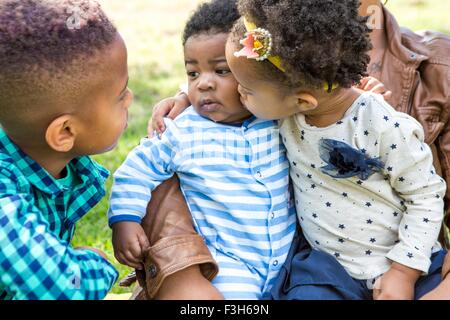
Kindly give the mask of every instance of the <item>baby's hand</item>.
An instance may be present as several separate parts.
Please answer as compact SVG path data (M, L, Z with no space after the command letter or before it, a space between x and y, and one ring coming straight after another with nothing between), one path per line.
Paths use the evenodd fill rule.
M389 101L389 100L392 96L392 92L387 89L382 82L377 79L373 77L367 77L362 79L360 83L357 87L358 88L362 90L375 93L380 94L384 97L385 101Z
M445 257L445 259L442 268L442 279L444 279L449 275L450 271L450 253L447 253Z
M147 237L143 229L139 223L125 221L113 224L113 244L115 257L120 263L139 270L143 270L143 253L150 245Z
M183 93L179 93L179 94L173 97L165 99L160 102L154 106L152 116L148 123L148 135L151 139L153 137L155 130L157 134L161 134L166 130L163 119L166 116L173 120L185 110L189 107L190 103L189 99L187 95Z
M420 276L421 272L417 270L409 268L398 263L394 262L389 270L381 277L376 281L373 292L373 296L374 300L413 300L415 293L415 284Z

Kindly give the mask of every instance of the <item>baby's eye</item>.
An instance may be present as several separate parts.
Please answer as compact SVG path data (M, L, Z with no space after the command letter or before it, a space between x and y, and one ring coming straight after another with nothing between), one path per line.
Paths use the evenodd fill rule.
M216 73L220 75L226 75L230 73L232 71L224 69L218 69L220 70L216 70Z
M188 77L193 78L198 77L199 73L195 71L188 71L187 73Z

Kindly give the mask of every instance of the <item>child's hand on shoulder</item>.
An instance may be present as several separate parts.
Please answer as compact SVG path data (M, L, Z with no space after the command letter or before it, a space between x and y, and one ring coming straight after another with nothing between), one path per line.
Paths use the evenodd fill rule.
M389 270L381 277L376 281L373 292L373 300L413 300L415 293L415 286L416 282L421 275L421 271L410 268L395 262L394 262Z
M392 96L392 92L385 87L383 83L379 80L373 77L368 76L362 79L357 87L359 89L364 90L362 91L372 92L377 94L381 94L385 100L385 101L389 102L389 100Z
M167 117L173 120L185 110L189 107L190 103L188 96L182 92L173 97L167 98L163 100L154 106L152 116L148 123L148 127L147 129L149 138L152 138L155 132L158 134L162 134L165 130L164 117Z
M135 222L124 221L113 224L113 234L112 238L115 257L120 263L139 270L143 269L144 252L150 245L147 237L142 227L139 223Z

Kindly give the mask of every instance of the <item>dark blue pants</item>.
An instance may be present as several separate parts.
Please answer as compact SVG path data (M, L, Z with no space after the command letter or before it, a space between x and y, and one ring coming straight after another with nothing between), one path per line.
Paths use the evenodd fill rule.
M328 254L311 248L301 232L297 232L292 245L287 259L271 291L271 299L278 300L372 300L372 291L367 286L367 281L353 279L333 256ZM415 299L418 299L438 286L441 281L441 270L446 253L445 249L433 254L431 259L432 263L428 275L420 278L416 284Z

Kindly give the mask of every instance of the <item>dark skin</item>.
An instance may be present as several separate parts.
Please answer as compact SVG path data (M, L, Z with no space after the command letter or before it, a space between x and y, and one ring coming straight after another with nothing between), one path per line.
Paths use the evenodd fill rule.
M227 60L234 75L240 84L239 89L244 103L250 111L258 117L268 119L282 119L298 113L304 114L307 123L316 127L326 127L341 119L352 104L361 93L355 88L337 88L334 92L329 94L323 89L313 89L305 87L294 88L289 92L283 94L280 86L261 80L255 79L251 71L252 65L258 62L236 57L234 53L240 49L233 40L229 39L226 49ZM373 292L373 299L378 300L410 300L414 299L415 285L422 272L392 260L391 268L382 275Z
M239 94L237 90L238 85L229 68L225 56L225 45L228 34L224 33L217 34L201 34L189 37L184 45L185 66L189 88L189 97L192 102L197 113L215 122L235 124L233 123L241 123L252 115L241 104ZM117 257L120 262L141 271L143 251L150 245L140 224L133 222L118 222L113 225L113 243Z
M249 73L244 71L251 69L248 60L235 58L233 54L239 49L229 41L227 45L227 57L230 67L240 84L239 90L243 98L244 103L252 113L262 118L277 119L286 117L298 112L305 114L307 123L317 127L325 127L339 120L357 95L354 88L348 89L339 89L333 94L323 95L322 91L299 89L285 95L280 94L281 90L271 88L270 84L259 81L255 81ZM414 299L414 287L422 272L393 261L391 267L380 279L374 288L373 299L378 300L402 299L409 300ZM386 46L386 36L383 29L375 29L372 35L375 48L371 51L372 66L382 63L377 59L382 59ZM448 280L444 280L436 289L423 298L431 298L448 299L450 294ZM375 10L377 22L382 26L384 21L381 10ZM362 5L368 9L371 5L380 8L380 1L368 1Z
M127 87L128 80L127 51L121 36L117 34L115 40L109 47L104 49L91 58L97 62L97 70L79 90L79 94L71 99L72 103L60 104L60 101L48 100L43 99L44 105L41 109L50 108L60 108L58 116L42 122L36 121L37 131L44 134L36 134L32 140L27 135L21 136L15 133L20 132L20 128L9 128L5 126L5 132L14 132L12 139L24 152L39 164L56 179L62 178L66 167L73 159L80 156L98 154L113 149L127 125L128 109L133 99L133 95ZM105 254L98 249L82 247L81 249L89 249L106 258Z
M229 69L225 56L225 45L228 34L224 33L217 34L201 34L190 37L186 42L184 47L185 65L189 88L189 97L198 113L214 122L227 123L240 123L251 116L250 112L243 107L237 90L238 84ZM208 281L202 275L197 264L167 277L157 295L156 299L182 300L191 299L199 300L210 299L224 299L219 291ZM122 263L142 271L142 260L143 252L148 245L148 241L141 226L134 222L119 222L113 225L113 242L117 258Z
M368 71L371 77L362 80L358 88L363 90L382 94L387 101L392 95L377 78L381 78L381 70L384 54L387 48L387 38L384 28L384 17L381 8L381 2L378 0L361 0L360 15L366 16L371 15L369 22L375 27L371 33L370 37L373 48L370 52L371 61L368 67ZM377 286L373 297L377 299L411 298L410 292L413 290L411 283L415 283L421 273L417 271L395 263L391 269ZM149 134L153 134L153 132L163 132L165 128L161 121L163 116L168 114L168 117L174 118L184 110L189 103L189 101L186 96L181 94L175 97L164 100L155 107L152 118L149 122ZM447 255L442 269L443 279L442 283L435 289L423 297L424 300L431 299L450 299L450 277L443 277L450 271L450 253ZM335 115L340 118L339 105L333 107L334 109L334 115L330 114L328 119L326 115L318 117L313 114L309 115L309 123L318 126L325 126L329 123L333 123ZM398 282L405 284L403 292L409 292L406 296L399 297L395 294L401 290L394 284Z
M43 109L47 108L58 109L60 116L50 119L46 119L36 125L41 127L45 133L32 139L27 136L11 135L14 142L26 153L57 179L61 177L61 174L68 163L78 156L99 154L110 150L115 147L120 136L127 126L128 109L134 97L128 88L127 53L125 45L118 33L115 42L91 59L98 61L98 73L91 76L89 81L83 83L79 96L73 97L73 105L65 104L61 109L59 101L43 101ZM6 132L17 132L16 128L5 127Z

